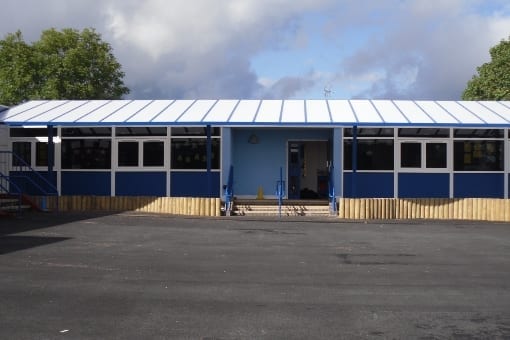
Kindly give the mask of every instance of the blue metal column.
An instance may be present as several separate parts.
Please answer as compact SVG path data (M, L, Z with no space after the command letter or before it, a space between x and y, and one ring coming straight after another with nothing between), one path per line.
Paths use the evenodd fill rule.
M343 167L342 158L343 160L342 149L343 140L342 131L344 131L340 128L334 128L333 133L333 153L332 155L333 169L337 169L333 173L333 179L335 188L335 192L337 196L343 197Z
M211 129L211 125L207 125L206 128L207 139L206 144L206 148L207 170L207 193L208 197L212 197L212 176L211 172L212 160L212 148Z
M357 126L353 126L353 130L352 149L352 197L355 198L357 197L357 159L358 161L357 152L358 147L357 134Z

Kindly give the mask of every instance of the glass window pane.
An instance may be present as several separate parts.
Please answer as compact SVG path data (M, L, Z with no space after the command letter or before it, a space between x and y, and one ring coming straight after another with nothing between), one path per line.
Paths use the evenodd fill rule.
M421 143L409 143L401 143L401 168L421 168Z
M108 139L63 139L61 147L61 152L62 168L67 169L111 169L111 141Z
M393 137L394 133L394 129L392 128L358 128L357 135L359 137ZM351 128L344 128L344 136L347 137L352 137L353 135L353 129Z
M79 128L62 128L62 137L84 137L88 136L93 137L107 136L111 136L111 127L81 127Z
M426 143L426 168L447 168L447 143Z
M139 152L138 147L138 142L118 142L118 166L133 167L138 167L138 156Z
M204 126L202 127L172 127L171 130L172 136L206 136L206 127ZM220 128L218 127L211 127L211 136L220 136Z
M143 143L143 166L164 166L164 141L148 141Z
M31 143L29 142L13 142L12 145L14 155L13 156L12 162L13 166L24 166L26 165L31 166Z
M504 137L504 133L502 129L455 129L454 132L454 137L457 138L502 138Z
M167 127L117 127L115 132L116 136L167 136Z
M48 144L44 142L37 142L36 145L36 166L48 166Z
M206 140L204 139L188 138L190 139L172 139L171 145L172 155L171 165L173 169L207 169L206 146ZM211 169L219 169L220 151L220 143L218 139L212 139Z
M10 136L13 137L47 137L48 135L48 129L46 128L10 128ZM57 136L57 129L53 127L53 136Z
M394 161L393 140L370 140L364 139L362 140L358 140L357 161L357 170L393 170L394 166ZM352 140L346 140L344 143L344 170L352 170Z
M400 128L398 131L398 137L409 137L424 138L422 137L431 138L448 138L450 134L450 130L445 128Z
M467 140L465 141L454 141L454 171L503 171L504 149L504 145L502 140L484 141Z

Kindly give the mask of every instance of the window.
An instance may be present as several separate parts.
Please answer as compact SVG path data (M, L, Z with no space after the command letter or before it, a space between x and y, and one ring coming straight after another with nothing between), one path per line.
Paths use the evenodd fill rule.
M422 159L421 150L421 142L406 142L401 144L401 168L421 168L421 157Z
M358 128L357 131L357 136L360 137L393 137L394 135L394 129L392 128ZM344 131L344 136L347 137L353 137L353 129L351 128L345 128Z
M143 160L143 167L164 167L164 141L118 141L118 167L140 167L140 160ZM140 149L140 143L142 143L142 149Z
M447 168L447 143L437 143L431 142L426 144L426 168Z
M430 169L444 170L448 168L447 147L447 142L435 141L402 141L400 144L400 168L410 170Z
M108 139L62 139L61 153L62 167L64 169L111 169L111 141Z
M10 137L47 137L48 135L48 129L46 128L33 128L29 127L31 128L10 128ZM53 136L57 136L57 129L53 127Z
M393 170L394 166L393 148L394 144L392 139L359 139L357 149L357 170ZM348 139L344 141L344 170L352 170L352 140Z
M172 136L203 136L203 137L207 136L207 131L206 127L173 127L171 130ZM220 136L220 128L218 127L211 127L211 136Z
M23 166L27 165L31 166L31 154L32 156L31 149L31 142L13 142L12 145L13 153L16 155L13 155L12 164L14 166Z
M65 137L108 137L112 135L111 128L109 127L82 127L78 128L62 128L62 136Z
M143 144L143 166L147 167L151 167L164 166L164 141L145 141Z
M138 167L138 142L118 142L118 166L133 167Z
M207 169L207 164L206 139L202 138L180 138L176 139L172 139L171 148L172 156L171 163L172 169ZM219 165L220 161L219 157L220 153L220 143L219 139L211 139L212 144L211 167L213 169L219 169Z
M41 167L48 166L48 143L42 142L37 142L36 145L36 154L35 152L36 158L36 166Z
M167 127L117 127L115 131L116 136L122 136L120 137L131 136L167 136Z
M398 137L417 138L448 138L450 135L450 130L446 128L399 128L398 131Z
M454 171L503 171L504 145L502 140L483 140L479 141L473 140L466 140L462 141L454 141Z

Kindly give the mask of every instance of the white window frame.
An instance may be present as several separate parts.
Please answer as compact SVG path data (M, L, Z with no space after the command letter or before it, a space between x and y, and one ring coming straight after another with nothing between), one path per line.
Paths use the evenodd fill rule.
M453 163L451 159L453 155L451 146L452 144L449 138L429 138L425 139L421 138L399 138L395 144L397 157L395 161L396 161L396 168L399 173L448 173L452 171ZM428 168L426 165L426 145L430 143L440 143L446 145L446 159L447 163L445 168ZM401 160L402 156L401 151L401 145L407 143L414 143L420 144L421 148L421 167L401 167Z

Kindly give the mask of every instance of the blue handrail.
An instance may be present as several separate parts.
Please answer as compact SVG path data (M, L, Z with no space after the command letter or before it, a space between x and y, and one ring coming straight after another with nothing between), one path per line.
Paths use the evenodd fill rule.
M13 193L23 195L23 190L18 183L16 183L11 179L18 178L23 179L25 183L29 185L44 196L56 196L57 198L56 203L58 211L58 188L46 178L33 168L22 158L13 151L0 151L0 155L4 155L4 158L10 158L4 160L4 163L11 164L10 170L13 174L9 173L3 176L9 183L11 188L14 187L19 191ZM10 163L11 159L13 163ZM32 175L25 175L30 174Z
M332 214L336 214L337 210L336 195L335 191L334 178L334 166L330 163L329 170L328 190L330 209L330 213Z
M227 184L224 188L225 204L224 210L226 215L229 216L231 215L233 207L233 199L234 195L233 186L233 177L234 169L232 165L231 164L229 171L228 179Z
M18 212L22 211L21 210L22 196L22 191L20 187L15 183L7 176L0 172L0 192L2 192L14 194L19 197L18 198ZM7 184L9 185L4 185Z
M281 219L281 210L283 202L283 199L285 195L285 182L283 179L283 171L281 166L280 168L280 178L276 183L276 195L278 202L279 212L279 216Z

